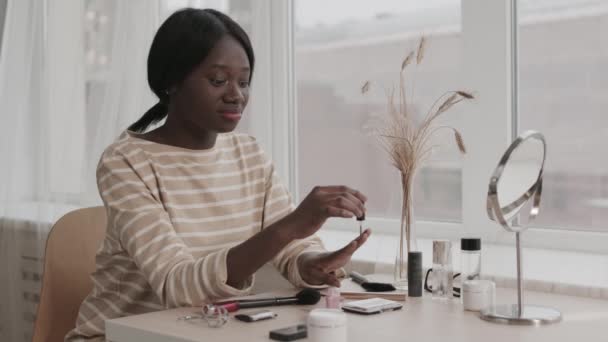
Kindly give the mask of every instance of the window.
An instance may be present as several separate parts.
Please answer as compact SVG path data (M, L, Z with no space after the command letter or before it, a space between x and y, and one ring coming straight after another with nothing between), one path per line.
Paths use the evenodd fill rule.
M608 28L608 4L604 1L582 0L551 1L521 0L519 4L519 130L537 129L547 138L548 152L544 176L542 213L534 225L547 228L599 231L607 232L608 218L608 161L603 157L608 136L608 120L606 113L608 98L605 93L608 88L608 46L604 35Z
M386 98L383 88L397 84L402 60L410 51L415 49L421 35L427 36L429 43L425 60L419 67L407 75L416 115L422 117L431 105L444 91L461 88L461 49L460 0L422 1L375 1L371 7L369 1L344 1L296 0L295 5L295 65L297 85L297 140L298 193L303 197L316 185L345 184L356 188L368 195L368 216L396 219L400 216L401 188L399 175L386 154L366 131L365 126L373 115L386 113ZM440 147L416 178L414 195L416 218L437 221L460 221L462 217L461 198L461 157L452 141L452 135L438 136ZM459 127L459 114L456 107L446 118L446 124ZM363 96L359 90L367 79L376 89Z
M116 132L133 122L155 101L146 84L145 62L153 32L168 13L185 6L217 8L228 13L249 32L257 58L250 103L240 130L255 135L273 159L281 176L298 197L306 195L315 184L345 184L358 188L369 196L368 215L375 226L393 234L399 220L401 197L398 173L365 128L371 116L385 112L386 99L383 90L397 83L400 64L406 53L414 49L421 35L428 37L428 50L423 64L409 73L415 110L420 114L444 91L462 87L479 95L474 103L452 108L444 123L461 129L469 153L462 159L448 133L437 136L439 148L417 177L413 203L420 237L457 239L464 234L481 236L489 242L510 243L511 236L486 217L485 202L489 177L515 132L536 128L547 136L548 150L542 212L523 242L528 245L607 252L608 190L607 166L602 159L603 137L608 136L601 119L607 101L601 92L608 87L608 46L601 39L608 22L608 6L600 0L522 1L452 0L379 0L374 2L337 0L297 0L252 2L247 0L159 0L154 7L145 2L88 0L70 18L85 31L79 52L83 66L86 99L84 112L64 111L70 115L80 115L86 134L83 138L65 137L62 125L54 129L63 144L84 140L85 151L82 183L93 185L89 192L98 201L94 183L94 168L103 148L115 137ZM512 88L512 30L514 23L511 3L519 3L519 78ZM75 195L73 202L80 203L80 193L56 183L52 188ZM372 91L363 96L359 90L366 80L372 81ZM519 111L513 111L513 88L519 91ZM68 173L61 173L66 164L56 163L56 172L69 182ZM23 170L47 169L36 165Z
M444 90L462 87L479 95L474 104L460 107L448 124L462 129L468 152L462 159L445 137L437 137L442 147L417 177L414 208L420 237L456 239L464 235L478 235L488 242L511 244L513 237L488 218L485 209L489 177L515 133L534 128L544 133L548 141L548 154L541 214L524 236L524 246L607 252L608 239L605 227L608 217L607 171L601 156L602 139L607 132L601 124L606 101L601 92L607 85L606 60L608 46L600 40L608 22L607 5L595 0L533 1L444 0L411 2L376 1L372 7L362 1L332 2L294 0L294 45L297 88L297 134L290 139L297 148L297 165L292 165L292 174L297 171L297 190L302 198L314 185L337 183L351 185L368 194L370 217L379 220L370 223L390 233L396 231L401 200L397 174L382 151L364 129L369 116L384 111L385 99L382 92L361 96L360 88L366 79L387 88L396 83L400 61L422 34L430 38L428 58L414 74L415 102L418 110L426 108ZM519 45L515 45L516 6L519 2ZM332 227L357 227L336 222ZM518 65L513 57L519 52Z

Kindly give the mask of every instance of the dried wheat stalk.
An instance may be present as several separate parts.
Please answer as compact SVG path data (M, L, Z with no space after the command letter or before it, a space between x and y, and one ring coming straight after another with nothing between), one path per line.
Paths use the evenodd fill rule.
M412 51L404 59L401 64L398 100L395 95L395 86L387 95L387 115L380 119L379 125L373 128L371 133L377 138L381 146L388 154L394 166L400 171L403 197L400 235L399 256L403 260L404 248L411 251L412 190L414 176L429 155L433 146L429 146L432 137L439 129L449 129L453 131L456 144L461 153L466 153L464 141L460 132L455 128L448 126L435 126L434 123L437 118L462 101L474 99L473 93L461 90L449 91L440 96L431 107L420 124L416 125L409 110L406 95L406 88L405 75L407 68L416 57L416 66L422 63L425 54L426 40L423 36L419 42L416 52ZM371 89L371 81L366 81L360 90L364 94ZM407 246L404 245L404 238Z

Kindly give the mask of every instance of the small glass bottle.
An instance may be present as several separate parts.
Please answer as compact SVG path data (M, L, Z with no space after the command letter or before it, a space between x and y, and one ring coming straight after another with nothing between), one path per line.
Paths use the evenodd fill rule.
M439 299L446 300L453 297L453 270L451 256L451 242L447 240L435 240L433 243L433 263L432 274L433 278L432 287L432 293L433 299Z
M460 257L461 263L460 274L461 302L464 302L466 294L464 292L464 286L465 282L473 280L480 280L481 270L481 238L461 238L461 250Z
M479 280L481 272L481 239L477 238L462 238L461 241L461 282L463 283L468 280Z
M326 300L326 308L331 309L340 309L341 307L341 294L339 289L335 287L330 287L327 289Z

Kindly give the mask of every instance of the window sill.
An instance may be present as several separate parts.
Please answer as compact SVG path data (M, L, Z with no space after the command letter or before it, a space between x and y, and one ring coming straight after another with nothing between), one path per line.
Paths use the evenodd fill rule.
M608 255L525 247L523 251L525 288L529 290L577 296L608 299ZM361 269L365 273L392 273L394 260L396 253L398 236L379 232L372 234L367 242L354 255L352 259L352 268ZM482 273L484 278L493 279L500 287L516 287L516 259L514 246L483 243L482 248ZM338 229L325 228L317 232L328 250L334 250L342 247L355 237L357 233ZM423 263L425 268L432 268L432 239L417 239L418 249L423 252ZM452 261L456 272L460 267L460 253L458 244L453 249Z
M545 292L608 299L608 254L594 253L523 247L525 285L527 289ZM353 255L353 267L361 269L366 273L392 273L394 260L397 248L397 236L377 228L366 244ZM57 219L67 212L77 207L65 204L28 202L17 204L3 203L0 215L0 223L8 223L8 221L37 222L48 230ZM482 243L482 272L486 278L490 278L496 281L498 286L515 287L515 249L513 244L498 244ZM357 233L342 227L333 230L331 226L320 230L318 234L328 250L334 250L343 246L355 237ZM418 246L423 253L424 268L430 268L432 261L432 238L425 237L417 240ZM453 260L455 271L460 267L459 248L455 247L453 251ZM5 231L5 224L0 224L0 232Z

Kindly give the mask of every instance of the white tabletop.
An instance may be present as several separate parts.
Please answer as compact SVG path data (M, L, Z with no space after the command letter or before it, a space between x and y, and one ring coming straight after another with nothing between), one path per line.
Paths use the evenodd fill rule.
M429 295L422 298L408 298L402 310L367 316L348 314L348 341L488 341L497 342L528 341L569 341L580 338L590 341L605 339L608 322L608 301L586 298L527 292L526 297L528 304L551 306L559 309L563 315L563 321L553 325L537 327L527 326L510 326L486 322L478 318L477 313L464 311L458 301L441 302L431 299ZM203 321L177 321L180 316L196 313L198 308L183 308L139 315L106 321L107 340L115 342L140 341L156 342L189 341L269 341L268 334L270 330L281 328L305 322L308 313L312 308L325 306L323 300L315 306L289 306L268 308L279 314L277 318L253 323L246 323L236 320L233 312L228 323L220 328L211 328ZM498 303L509 303L515 300L514 290L498 289ZM243 312L252 311L257 309L243 310Z

